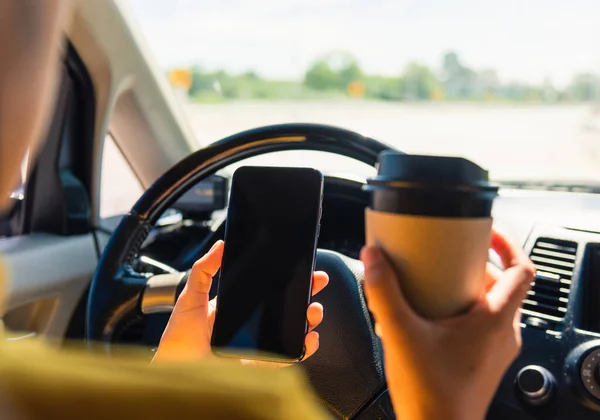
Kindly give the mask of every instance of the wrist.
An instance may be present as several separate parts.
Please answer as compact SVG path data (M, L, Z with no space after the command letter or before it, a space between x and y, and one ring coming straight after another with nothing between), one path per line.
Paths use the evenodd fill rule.
M449 420L483 420L487 411L487 405L480 402L478 398L467 399L457 395L456 398L450 398L446 399L431 396L424 398L400 398L397 404L392 400L396 417L400 419L423 420L436 420L440 419Z
M437 407L425 406L418 406L414 405L407 409L394 410L398 419L403 419L404 418L414 420L436 420L440 419L449 420L483 420L485 413L482 414L479 410L468 408L450 407L447 405L441 404Z

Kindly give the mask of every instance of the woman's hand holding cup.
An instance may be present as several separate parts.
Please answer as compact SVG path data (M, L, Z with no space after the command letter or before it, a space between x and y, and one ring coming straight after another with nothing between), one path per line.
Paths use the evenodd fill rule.
M415 420L424 419L483 419L502 376L517 355L521 346L520 307L534 278L535 268L522 250L496 231L492 231L491 247L501 258L505 271L487 263L484 290L480 297L466 313L444 320L429 320L416 313L405 298L402 288L404 278L399 278L383 253L376 247L364 247L361 258L365 266L364 287L369 307L376 321L376 331L381 338L384 347L385 371L391 397L397 417Z

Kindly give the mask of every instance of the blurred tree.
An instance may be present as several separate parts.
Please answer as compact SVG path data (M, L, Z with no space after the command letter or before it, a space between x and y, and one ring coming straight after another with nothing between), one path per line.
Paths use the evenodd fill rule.
M569 87L569 89L572 99L579 101L590 101L599 99L600 89L600 81L598 76L590 73L583 73L575 75Z
M444 71L448 73L448 75L452 73L460 72L463 68L462 64L461 64L457 54L454 52L449 52L444 55L443 60L443 67Z
M356 82L362 82L364 75L359 64L353 56L345 52L335 52L329 54L318 60L309 68L305 75L304 84L309 87L316 90L338 90L346 92L349 86Z
M262 80L260 76L254 71L248 71L243 74L242 75L243 78L252 81L257 81Z
M239 98L240 94L241 86L239 82L239 77L237 78L230 75L224 70L220 70L215 72L213 76L216 83L219 87L220 92L224 98L231 99Z
M336 75L327 62L321 60L314 63L305 74L304 82L306 86L316 90L328 90L335 89L339 87L337 75Z
M190 96L195 96L204 91L214 90L213 86L215 82L215 76L203 72L201 68L197 66L194 66L190 69L191 73L191 77L192 81L191 86L188 92Z
M398 78L379 76L366 76L364 81L365 85L366 96L375 99L398 101L402 100L403 82L398 76Z
M189 69L191 84L188 94L198 101L217 101L225 99L290 99L352 96L394 101L411 100L447 100L462 99L481 100L542 101L551 102L568 100L583 101L600 100L600 75L589 73L578 73L566 89L556 89L548 78L538 86L516 82L501 82L494 70L475 71L464 64L456 52L448 52L443 56L439 73L419 63L409 63L398 77L365 74L356 58L345 52L333 52L322 57L313 63L305 73L303 82L265 79L254 71L232 74L222 71L207 71L195 65ZM174 72L167 72L172 84L182 85L183 77L174 78Z
M544 100L544 89L541 87L537 87L514 81L512 81L502 87L502 93L503 97L509 100L514 101L539 101Z
M544 80L541 90L542 90L542 97L544 101L549 102L555 102L559 100L560 92L555 87L550 78L546 77Z
M455 99L470 98L476 95L477 89L477 74L472 70L463 65L455 52L449 52L444 55L442 64L443 68L443 83L448 99Z
M353 83L360 82L363 78L363 73L359 65L356 61L352 61L340 69L337 75L339 84L342 89L347 89Z
M476 84L473 94L478 98L484 99L488 101L495 99L499 93L501 84L499 79L495 70L483 70L477 73Z
M426 100L432 98L435 90L439 83L435 75L427 66L416 63L410 63L403 72L402 79L402 90L404 99L413 100Z

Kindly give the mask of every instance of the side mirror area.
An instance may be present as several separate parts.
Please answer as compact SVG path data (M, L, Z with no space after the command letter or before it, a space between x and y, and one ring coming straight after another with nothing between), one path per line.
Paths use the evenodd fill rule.
M178 199L172 207L177 210L186 215L193 215L198 216L211 213L214 211L225 209L227 207L227 203L229 188L229 178L224 176L215 174L200 182L191 188Z

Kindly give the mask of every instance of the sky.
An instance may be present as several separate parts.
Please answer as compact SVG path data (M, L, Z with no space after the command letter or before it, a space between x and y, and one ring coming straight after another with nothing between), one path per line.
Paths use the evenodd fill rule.
M300 79L313 61L331 52L346 51L353 54L367 73L397 76L408 62L420 62L439 69L444 52L455 51L467 66L477 69L495 69L502 81L518 81L539 84L549 77L557 86L565 86L576 72L600 72L600 0L210 0L123 0L128 5L159 65L166 69L196 65L209 69L223 69L233 72L252 70L265 77L281 79Z

